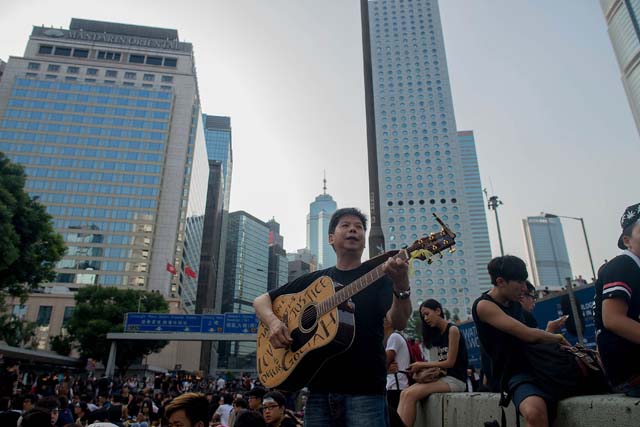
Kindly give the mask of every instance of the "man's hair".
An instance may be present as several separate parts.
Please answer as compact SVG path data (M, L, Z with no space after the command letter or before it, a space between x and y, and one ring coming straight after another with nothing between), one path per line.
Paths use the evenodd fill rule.
M334 233L340 219L345 216L349 215L354 216L360 219L363 225L365 232L367 228L367 221L366 217L359 209L355 208L342 208L335 211L332 216L330 220L328 231L329 235Z
M248 403L245 399L241 398L237 398L233 401L233 405L244 409L248 408Z
M526 282L527 292L530 294L534 294L536 293L536 289L534 285L528 280Z
M36 406L36 407L44 409L50 412L55 409L60 409L61 406L58 398L54 396L48 396L42 398L37 401Z
M247 392L246 395L248 397L255 397L261 399L262 399L265 394L268 391L262 387L257 386L259 387L255 387Z
M505 256L493 258L488 264L487 269L491 279L491 283L495 286L499 277L503 278L506 281L514 280L519 281L523 281L527 279L528 275L525 262L521 259L515 256L509 255L505 255Z
M171 401L165 408L165 415L167 419L174 413L180 410L184 410L186 416L190 421L193 427L197 422L202 421L206 427L209 425L208 415L209 413L209 404L204 394L191 392L180 395Z
M24 414L22 418L21 427L34 427L51 426L51 416L49 412L45 409L41 408L35 408L28 411Z
M245 410L244 409L239 412L233 427L267 427L266 422L263 417L259 412L255 411Z
M269 392L264 395L263 402L268 399L270 398L274 400L279 406L285 406L286 400L285 396L280 392L274 390Z

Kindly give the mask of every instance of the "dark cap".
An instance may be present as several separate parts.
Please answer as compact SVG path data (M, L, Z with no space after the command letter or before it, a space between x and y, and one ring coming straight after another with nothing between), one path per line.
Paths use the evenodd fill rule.
M640 203L637 203L626 208L620 220L621 227L623 231L620 236L618 240L618 247L623 250L627 248L624 244L623 239L625 229L633 225L640 220Z

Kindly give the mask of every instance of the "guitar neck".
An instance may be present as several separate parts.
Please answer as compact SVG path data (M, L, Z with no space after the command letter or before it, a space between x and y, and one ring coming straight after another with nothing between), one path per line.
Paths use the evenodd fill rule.
M341 289L329 298L320 303L317 308L319 316L322 316L348 300L358 293L365 289L370 285L378 280L385 275L384 270L384 262L367 273ZM398 254L392 257L392 259L398 258L403 260L407 260L409 256L406 250L401 250Z

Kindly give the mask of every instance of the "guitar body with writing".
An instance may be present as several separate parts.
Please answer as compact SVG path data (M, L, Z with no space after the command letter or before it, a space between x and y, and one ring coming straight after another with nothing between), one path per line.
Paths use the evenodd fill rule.
M338 285L329 276L323 276L317 279L301 292L279 296L272 303L273 312L288 328L293 342L286 348L274 348L269 339L269 328L260 321L257 337L257 367L259 380L267 387L290 391L299 390L310 382L326 361L349 349L355 335L355 308L350 298L384 276L383 262L391 256L407 259L426 259L431 263L431 256L448 248L453 251L455 234L436 216L436 220L441 224L442 230L425 238L417 240L412 246L393 255L389 253L367 261L377 266L370 271L347 286Z

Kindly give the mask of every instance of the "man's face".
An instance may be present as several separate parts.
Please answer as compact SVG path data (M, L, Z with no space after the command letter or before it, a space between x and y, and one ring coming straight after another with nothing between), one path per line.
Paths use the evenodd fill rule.
M632 232L630 236L623 236L623 242L627 249L640 257L640 222L638 222L633 226Z
M508 301L517 302L521 301L522 296L526 287L526 281L513 280L505 281L502 277L498 277L496 283L498 284L502 294Z
M263 406L263 413L265 420L268 424L274 424L280 421L284 415L284 406L279 406L277 403L271 402Z
M251 410L258 410L260 407L262 403L262 399L258 397L254 396L249 396L248 399L248 405Z
M537 298L534 292L533 291L529 291L525 286L520 302L521 302L523 309L530 313L532 312L535 307L535 303Z
M202 421L199 421L192 425L191 422L187 416L185 410L178 410L173 413L169 418L169 427L204 427Z
M365 231L363 223L357 216L349 215L345 215L340 218L333 233L329 235L329 243L333 246L336 251L358 252L362 253L365 246Z
M55 425L58 419L59 415L59 409L57 408L55 408L50 411L51 420L51 424L52 426Z
M24 399L22 407L25 412L32 409L34 406L34 402L31 401L31 399Z

